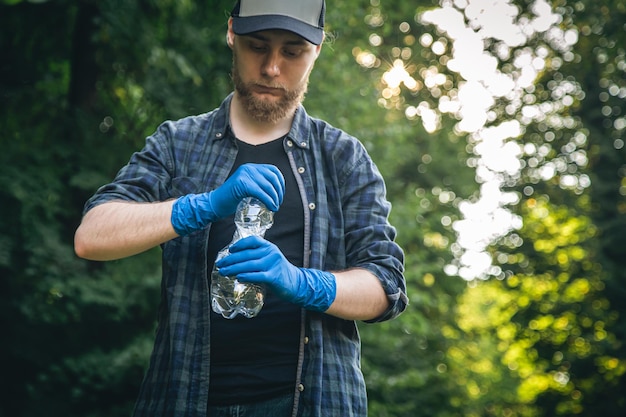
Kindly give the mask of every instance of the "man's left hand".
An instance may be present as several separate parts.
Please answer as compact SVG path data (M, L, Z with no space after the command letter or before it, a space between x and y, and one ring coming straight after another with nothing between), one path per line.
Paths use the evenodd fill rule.
M229 247L230 255L219 260L216 265L223 276L236 276L240 281L267 285L280 297L310 310L322 312L326 311L334 301L336 294L336 287L335 276L329 272L314 269L300 268L293 265L286 259L278 247L272 243L260 237L252 236L239 240Z

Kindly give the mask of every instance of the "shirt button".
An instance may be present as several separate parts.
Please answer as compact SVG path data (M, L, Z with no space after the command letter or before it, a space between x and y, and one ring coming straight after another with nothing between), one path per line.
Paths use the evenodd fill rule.
M307 143L306 142L302 142L299 144L303 147L306 147Z
M223 133L220 132L216 133L216 137L219 138L223 137L222 136L222 134Z
M287 146L289 147L293 147L293 142L290 140L287 141Z
M304 390L305 389L303 384L298 384L298 390L299 392L303 392Z
M299 167L298 169L298 173L303 174L305 172L305 168L303 167Z
M304 344L308 344L309 342L309 337L304 337Z
M309 207L310 210L315 210L316 206L315 203L309 203L308 207Z

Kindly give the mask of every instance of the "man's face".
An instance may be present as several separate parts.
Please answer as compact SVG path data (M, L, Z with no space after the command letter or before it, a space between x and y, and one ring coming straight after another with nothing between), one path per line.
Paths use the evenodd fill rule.
M312 44L291 32L279 30L264 31L242 36L235 36L229 29L229 42L233 50L233 63L232 76L238 97L250 116L260 121L273 123L292 114L295 109L304 98L310 73L321 48Z

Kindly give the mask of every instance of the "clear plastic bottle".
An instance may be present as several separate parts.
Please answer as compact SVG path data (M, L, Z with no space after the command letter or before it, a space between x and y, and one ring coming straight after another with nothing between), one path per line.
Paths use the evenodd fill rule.
M211 303L213 311L228 319L234 318L238 313L248 318L255 317L263 307L265 295L265 288L261 285L239 282L236 278L221 275L218 268L214 266L211 277ZM216 261L229 254L228 248L235 242L242 238L254 235L263 237L265 233L273 224L273 213L266 208L264 204L254 197L246 197L239 203L235 216L236 229L231 243L217 254Z

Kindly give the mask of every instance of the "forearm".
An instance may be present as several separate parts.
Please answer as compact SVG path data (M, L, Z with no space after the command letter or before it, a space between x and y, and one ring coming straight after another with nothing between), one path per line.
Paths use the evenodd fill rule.
M123 258L143 252L178 236L172 227L171 218L172 207L174 200L157 203L139 203L120 201L108 202L95 207L86 213L75 235L75 251L78 256L86 259L103 261Z
M357 268L339 272L332 272L336 279L336 296L334 301L325 313L344 319L355 320L368 320L376 318L385 312L389 305L386 295L378 278L367 270L360 268Z

